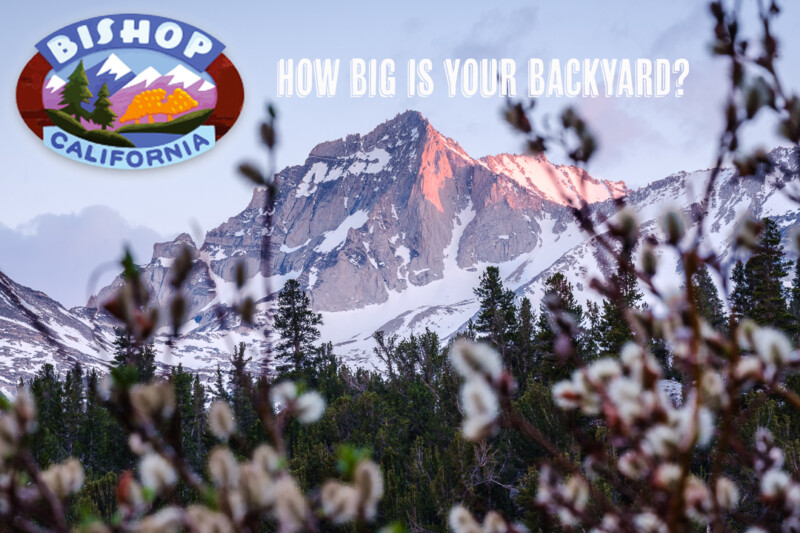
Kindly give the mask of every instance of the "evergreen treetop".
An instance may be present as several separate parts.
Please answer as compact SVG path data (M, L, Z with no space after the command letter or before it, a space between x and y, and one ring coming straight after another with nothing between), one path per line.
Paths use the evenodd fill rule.
M77 120L81 118L90 118L89 112L83 107L82 103L88 103L93 96L88 87L89 83L82 60L70 75L67 82L62 89L62 98L59 105L65 106L60 110L65 113L72 116Z

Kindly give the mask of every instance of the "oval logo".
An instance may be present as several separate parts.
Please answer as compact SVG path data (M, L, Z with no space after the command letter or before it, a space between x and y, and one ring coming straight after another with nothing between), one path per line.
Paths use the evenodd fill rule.
M46 37L36 45L38 52L25 67L17 84L17 104L23 120L48 148L63 156L85 164L114 169L150 169L183 162L206 152L232 127L241 112L244 96L242 80L237 70L223 53L224 45L209 34L180 21L149 15L123 14L92 18L68 26Z

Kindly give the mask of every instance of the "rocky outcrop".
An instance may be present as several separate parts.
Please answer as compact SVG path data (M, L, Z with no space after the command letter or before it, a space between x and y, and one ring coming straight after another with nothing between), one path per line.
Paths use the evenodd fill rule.
M504 154L476 159L438 131L418 112L408 111L366 133L316 145L303 164L281 170L268 253L264 253L264 191L257 188L247 208L207 233L201 244L184 234L170 242L155 244L152 259L140 268L154 304L164 305L172 295L170 266L185 247L193 258L192 272L183 290L189 308L181 339L160 356L164 364L181 364L210 378L217 364L227 365L227 356L236 342L244 341L258 352L269 336L269 302L287 279L296 278L324 317L323 339L334 342L338 354L355 363L370 363L374 330L405 335L429 328L446 337L461 328L478 309L473 290L487 264L498 265L506 285L538 306L545 278L557 270L565 273L576 287L579 301L594 298L588 283L590 276L607 274L606 258L575 222L569 206L585 199L595 220L601 222L615 212L614 200L622 199L638 214L644 233L658 231L656 221L667 205L680 206L691 220L707 181L708 171L681 172L631 192L623 182L601 181L574 167L553 165L543 156ZM758 216L775 216L783 229L798 225L800 212L781 192L796 185L798 172L796 153L777 148L770 155L783 169L744 180L729 169L720 174L711 199L705 242L728 258L730 234L739 216L747 209ZM40 293L14 286L40 315L79 332L61 336L88 363L103 365L112 327L107 315L98 311L122 283L118 278L89 301L87 308L65 310ZM55 357L54 352L10 305L0 303L0 361L8 370L7 380L15 380L14 364L32 368ZM243 296L253 296L259 304L255 327L241 323L233 309ZM664 285L681 282L674 258L665 257ZM234 281L238 264L245 266L248 281L240 291Z

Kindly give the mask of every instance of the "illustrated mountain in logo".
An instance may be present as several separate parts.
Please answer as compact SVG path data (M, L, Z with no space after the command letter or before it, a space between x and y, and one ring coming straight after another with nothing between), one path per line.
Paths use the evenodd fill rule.
M66 84L65 80L61 79L58 75L53 75L48 81L46 85L45 84L45 89L51 91L49 92L54 93L58 91Z
M152 67L148 67L137 75L128 83L124 87L124 89L135 87L143 89L147 89L151 84L162 76L161 73Z
M101 62L90 68L85 72L90 83L88 87L93 96L88 103L83 104L84 109L90 111L93 109L98 97L98 93L105 83L108 87L109 93L113 94L123 87L136 76L129 67L116 55L111 53L105 61Z
M108 86L112 111L119 117L123 116L136 95L146 90L164 89L166 95L172 94L176 89L180 88L199 104L193 110L214 109L217 99L216 85L182 65L178 65L165 74L150 65L137 73L115 54L111 52L109 56L86 70L90 90L93 96L88 103L83 104L84 109L91 111L94 107L100 90L104 84ZM54 73L47 81L42 92L44 109L61 109L62 91L66 81ZM110 127L114 129L124 125L117 120ZM91 126L86 120L80 120L84 126Z

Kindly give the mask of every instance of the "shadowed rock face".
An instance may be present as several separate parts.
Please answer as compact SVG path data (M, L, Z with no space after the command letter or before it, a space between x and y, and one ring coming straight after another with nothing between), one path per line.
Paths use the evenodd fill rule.
M157 245L152 261L143 268L158 303L169 297L165 268L181 246L189 246L197 258L197 274L190 295L190 316L194 316L215 299L215 283L232 283L237 263L243 262L251 276L298 279L311 295L314 308L321 311L344 311L385 302L390 292L400 292L411 286L423 286L444 276L445 260L454 261L460 268L471 268L477 264L507 261L532 250L542 240L542 217L568 220L570 215L563 200L555 192L566 186L573 197L585 195L580 185L586 182L592 200L605 200L628 191L622 182L601 183L575 168L553 166L543 157L501 155L495 158L473 159L454 141L441 135L418 112L405 112L363 136L357 134L316 146L302 166L289 167L279 174L280 190L275 209L269 264L261 264L264 191L256 190L248 208L208 233L199 251L187 236L180 236L174 243ZM103 289L89 306L106 300L114 290ZM465 224L454 237L457 223ZM557 223L547 230L558 231Z
M456 331L478 310L472 290L486 264L500 264L505 284L538 307L544 280L555 271L564 272L575 287L578 300L596 297L588 288L589 276L605 273L604 255L578 227L569 208L582 198L589 202L591 214L598 222L615 213L614 199L621 198L638 214L644 233L657 232L656 220L668 204L684 209L688 220L697 211L707 172L678 173L632 192L622 182L598 181L575 167L555 166L542 156L500 155L476 159L434 129L418 112L408 111L380 125L371 132L321 144L314 148L303 165L286 168L279 174L280 192L276 201L268 260L262 260L265 191L256 189L248 207L208 233L200 247L186 234L154 246L153 258L140 269L155 303L163 305L172 297L169 268L185 246L194 258L190 279L183 289L188 311L182 339L161 359L211 376L218 363L225 367L232 344L243 339L256 354L265 343L262 333L269 322L266 303L287 279L296 278L311 297L313 307L324 314L323 339L333 341L337 354L352 362L367 363L371 353L370 335L377 329L402 335L424 331L428 326L445 338ZM797 158L792 152L777 148L770 155L786 169L743 181L730 170L723 170L714 189L706 231L710 242L725 255L729 251L728 237L740 214L748 209L757 216L775 216L784 230L798 224L800 210L786 201L779 190L797 183ZM97 311L122 283L119 278L88 301L88 306L67 311L41 293L14 285L40 315L82 333L68 335L71 349L88 364L104 365L113 331L109 317ZM0 362L9 371L1 388L16 379L15 364L24 377L56 353L10 304L4 306L0 289ZM256 328L242 324L232 308L245 295L254 296L259 304ZM240 292L235 286L235 270L240 261L245 266L249 281ZM667 265L666 275L681 280L675 264Z

